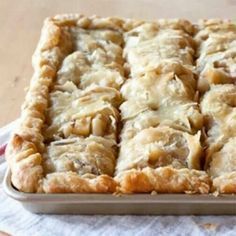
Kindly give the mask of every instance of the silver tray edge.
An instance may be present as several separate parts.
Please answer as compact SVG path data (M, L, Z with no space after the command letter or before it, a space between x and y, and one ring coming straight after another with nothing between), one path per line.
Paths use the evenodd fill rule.
M60 214L134 214L171 215L182 215L193 214L200 215L217 214L215 215L224 214L236 215L236 195L223 194L216 197L212 194L206 195L195 194L191 195L187 194L158 194L154 195L148 194L117 195L111 194L84 194L76 193L54 194L44 194L26 193L20 192L13 187L11 183L11 171L8 169L5 175L3 183L3 189L8 196L18 201L28 210L35 213Z

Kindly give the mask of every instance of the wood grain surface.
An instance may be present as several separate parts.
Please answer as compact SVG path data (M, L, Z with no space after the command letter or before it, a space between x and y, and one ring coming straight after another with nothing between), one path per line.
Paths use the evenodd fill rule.
M25 88L29 83L30 78L32 74L31 57L37 43L44 18L48 16L52 16L59 13L82 13L86 15L91 15L95 14L101 16L119 16L135 18L151 19L160 18L186 18L195 21L200 18L214 18L218 17L236 19L236 0L177 0L173 1L169 0L93 0L59 0L0 0L0 77L1 81L0 86L0 126L4 125L18 117L20 113L20 107L25 95Z

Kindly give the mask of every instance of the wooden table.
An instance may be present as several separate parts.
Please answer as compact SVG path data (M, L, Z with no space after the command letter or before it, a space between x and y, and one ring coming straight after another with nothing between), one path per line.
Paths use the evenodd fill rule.
M20 113L20 107L25 95L25 88L29 83L30 78L32 74L31 60L31 56L36 46L43 20L45 17L54 15L60 13L71 13L78 12L86 15L90 15L94 14L102 16L110 16L114 15L119 16L141 18L147 19L162 18L186 18L192 20L196 20L199 18L210 18L218 17L236 19L236 0L229 0L225 1L219 0L177 0L173 1L161 0L83 0L66 0L10 0L0 0L0 74L1 78L0 95L0 109L1 113L0 118L0 126L4 125L18 117Z

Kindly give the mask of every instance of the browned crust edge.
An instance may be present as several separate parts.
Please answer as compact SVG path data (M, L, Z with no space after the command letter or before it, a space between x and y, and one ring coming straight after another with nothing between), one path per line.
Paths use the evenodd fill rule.
M236 194L236 171L233 172L225 174L213 179L213 184L212 191L215 191L220 193L233 194L233 193Z
M70 50L71 45L64 45L63 40L69 41L61 29L64 25L69 27L75 25L85 28L108 28L126 31L144 23L144 21L138 20L125 20L117 18L104 18L92 17L88 18L78 14L60 15L45 20L40 40L34 55L33 60L34 74L23 106L20 125L18 129L11 139L6 150L6 158L12 173L12 182L15 187L23 192L113 192L117 189L122 192L126 193L139 192L150 192L154 190L161 193L164 192L178 193L182 192L197 193L208 193L210 188L211 182L205 172L185 169L177 170L170 167L165 167L156 169L146 168L142 170L132 170L124 172L114 178L104 175L98 176L94 178L82 177L74 173L55 173L47 175L45 179L43 176L42 157L40 153L44 150L43 138L41 131L45 119L44 114L48 104L48 100L49 88L55 76L61 60ZM184 20L182 24L186 31L193 31L189 25L184 26ZM120 182L119 188L116 181ZM38 99L32 100L33 96Z
M73 172L65 172L63 173L56 173L48 174L43 180L43 191L46 193L112 193L116 191L117 184L112 177L111 177L107 175L101 175L97 176L93 175L85 176L80 176L77 174Z
M67 44L64 42L69 36L61 29L53 23L49 18L45 20L40 39L36 50L33 57L33 62L34 74L31 80L29 89L26 95L25 101L22 107L20 125L11 139L6 150L6 158L12 173L12 182L15 187L21 191L26 192L41 192L41 181L43 177L42 157L41 154L45 147L43 141L42 129L45 117L45 112L48 105L48 100L49 88L56 74L57 69L63 56L70 50L71 45Z
M62 60L72 49L72 42L63 27L67 27L77 25L86 28L99 28L105 25L109 28L118 29L123 21L115 18L100 18L94 17L88 18L78 14L71 15L59 15L52 18L47 18L42 29L41 36L32 61L34 70L34 74L22 108L20 125L11 139L6 149L6 158L11 170L12 176L11 180L14 186L20 191L33 193L38 192L114 192L117 185L113 178L106 175L97 176L92 179L85 177L81 177L75 173L56 173L47 175L44 179L43 167L42 163L43 159L41 154L45 148L43 141L42 129L45 118L45 114L48 104L48 100L49 90L58 69ZM61 180L58 180L59 175Z
M147 167L141 170L134 169L126 171L120 173L115 177L116 181L120 183L118 190L123 193L127 193L150 192L155 191L158 193L198 193L205 194L209 193L211 185L211 181L209 176L204 171L192 170L186 168L184 169L175 169L169 166L165 167L161 167L154 169Z

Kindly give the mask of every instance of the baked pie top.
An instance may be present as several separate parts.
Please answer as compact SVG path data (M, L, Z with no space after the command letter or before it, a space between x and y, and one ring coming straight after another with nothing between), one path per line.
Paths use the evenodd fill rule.
M197 60L197 68L200 73L199 77L198 84L199 91L204 92L209 89L210 84L223 84L234 83L235 77L236 76L235 71L236 68L235 65L236 46L235 42L236 32L236 25L230 21L214 20L210 20L206 21L200 21L199 26L200 30L198 32L195 36L196 41L200 43L197 52L198 59Z
M60 15L46 19L38 46L33 57L34 74L22 108L21 122L7 148L6 157L12 172L12 183L19 191L28 192L61 193L70 192L90 192L102 193L115 192L130 193L155 191L161 193L208 193L215 190L224 193L236 193L236 159L234 153L236 130L235 120L236 88L234 84L235 72L234 56L236 33L235 25L231 22L218 20L204 20L195 25L185 20L165 20L149 21L114 18L85 17L74 13L72 15Z

